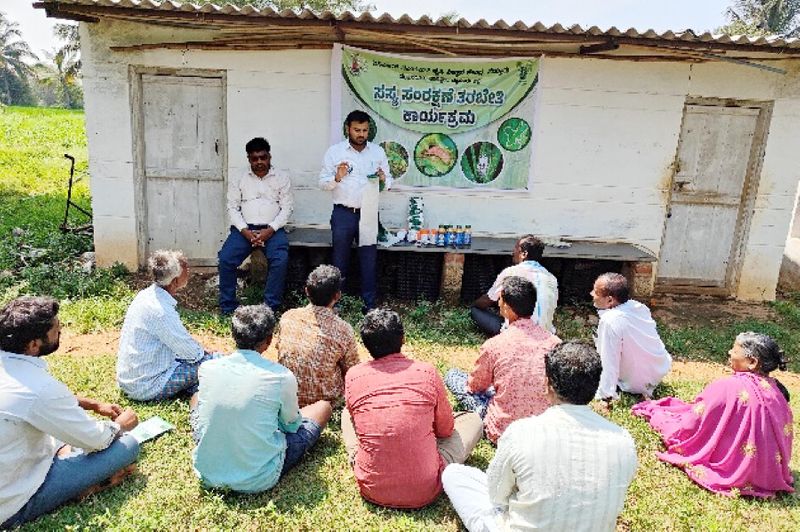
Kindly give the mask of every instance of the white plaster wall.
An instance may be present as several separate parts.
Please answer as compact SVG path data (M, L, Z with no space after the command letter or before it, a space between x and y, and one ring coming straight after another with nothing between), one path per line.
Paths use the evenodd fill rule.
M776 100L757 200L745 250L738 296L747 299L773 298L783 246L789 226L799 171L789 157L796 139L791 130L800 113L800 87L795 70L787 77L726 63L700 64L604 61L591 59L545 58L541 67L538 108L534 128L534 157L530 190L506 193L488 190L424 192L427 222L431 223L471 223L476 234L515 235L530 232L545 236L631 242L658 253L663 231L671 174L686 96ZM98 259L104 265L118 260L133 267L137 262L135 239L136 221L130 99L128 84L129 65L156 67L227 70L228 174L245 170L244 142L256 135L266 136L272 144L273 163L292 177L296 196L294 225L327 227L331 207L329 194L315 187L322 157L329 144L330 96L330 50L257 52L155 50L140 52L111 52L108 45L203 39L210 34L196 30L173 30L136 24L104 22L82 26L87 119ZM408 197L420 193L393 190L382 199L382 218L389 227L403 225Z

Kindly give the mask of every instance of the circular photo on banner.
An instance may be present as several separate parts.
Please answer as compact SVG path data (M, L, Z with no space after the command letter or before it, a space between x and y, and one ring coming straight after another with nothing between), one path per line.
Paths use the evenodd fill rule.
M461 168L466 178L473 182L480 184L484 184L489 183L498 177L503 167L503 156L500 149L490 142L477 142L468 147L465 151L461 159Z
M418 142L414 151L414 161L416 166L421 173L430 177L437 177L442 176L450 172L455 165L458 157L458 150L456 144L448 135L440 133L433 133L423 136Z
M376 123L370 115L369 122L368 141L373 142L376 136L377 132L377 127ZM347 125L346 120L343 124L343 130L342 128L344 138L347 139L349 138L348 135Z
M523 119L514 117L506 120L500 125L497 134L497 138L500 145L505 149L512 152L521 150L527 146L531 139L532 133L531 126Z
M388 159L390 174L393 179L398 179L404 175L408 170L409 158L406 148L397 142L391 141L385 141L379 144L384 150Z

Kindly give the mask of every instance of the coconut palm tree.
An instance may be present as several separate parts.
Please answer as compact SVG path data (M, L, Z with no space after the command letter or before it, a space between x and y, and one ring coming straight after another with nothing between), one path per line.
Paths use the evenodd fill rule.
M37 60L37 56L31 51L29 46L23 39L17 23L8 19L4 13L0 11L0 102L7 104L12 103L11 87L14 80L25 84L28 78L33 75L33 70L30 64L25 60Z
M64 107L71 108L80 107L80 89L78 83L80 61L76 52L71 50L67 45L53 52L44 52L49 63L39 63L36 67L37 76L42 84L51 87Z
M779 35L787 38L800 36L800 0L736 0L734 6L728 9L727 14L730 23L719 29L720 32L730 34L744 34L756 36L761 35Z

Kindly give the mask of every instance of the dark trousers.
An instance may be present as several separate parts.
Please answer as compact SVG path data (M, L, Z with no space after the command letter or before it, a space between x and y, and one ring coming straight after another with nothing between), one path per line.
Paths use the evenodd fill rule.
M504 322L503 317L489 310L485 310L474 306L470 308L470 314L477 327L486 335L490 337L496 336L500 331Z
M250 243L235 227L231 226L230 233L218 254L219 272L219 302L221 311L225 313L233 312L239 304L236 298L236 270L254 249ZM264 293L264 301L272 310L277 310L282 301L288 267L288 254L289 248L288 237L283 229L279 229L274 234L265 244L264 252L268 262L268 271ZM249 225L250 229L262 228L261 226Z
M353 241L358 239L359 232L360 212L337 204L333 209L330 222L332 233L332 262L341 272L344 283L348 273L350 256ZM361 275L361 293L365 306L369 309L375 308L377 301L377 245L370 246L358 246L358 252Z

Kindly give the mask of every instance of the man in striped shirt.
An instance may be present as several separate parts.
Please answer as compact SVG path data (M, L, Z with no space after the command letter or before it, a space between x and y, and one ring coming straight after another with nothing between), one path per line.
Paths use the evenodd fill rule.
M192 338L182 323L176 308L177 303L174 296L188 284L189 273L186 258L181 252L160 250L154 252L147 262L155 283L137 294L127 311L120 336L117 365L117 381L123 392L132 399L141 401L166 399L182 392L193 393L197 391L199 365L217 356L206 352L200 344Z
M448 465L442 476L443 488L469 532L514 529L539 529L553 531L613 531L637 466L636 450L633 440L627 431L594 412L588 405L593 398L599 384L602 367L599 355L590 345L568 341L546 355L545 366L552 406L540 415L521 419L511 424L499 439L497 452L486 473L475 468L456 464Z

